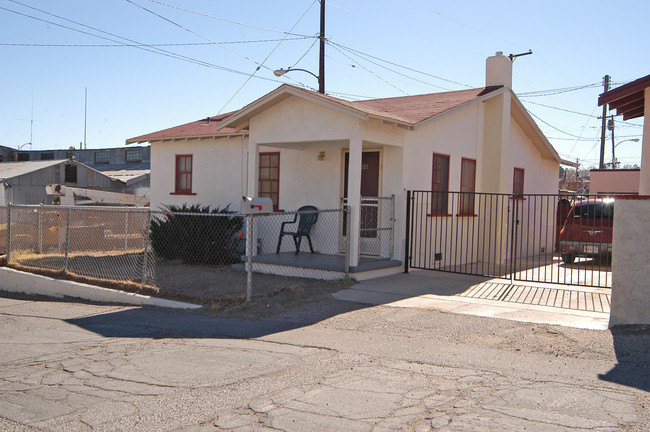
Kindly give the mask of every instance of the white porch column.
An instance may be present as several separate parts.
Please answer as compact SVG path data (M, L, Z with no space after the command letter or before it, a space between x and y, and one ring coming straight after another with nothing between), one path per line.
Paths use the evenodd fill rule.
M361 184L362 160L362 141L358 130L350 137L349 146L348 189L347 193L348 199L348 204L350 207L350 231L348 235L350 243L350 266L358 265L359 257L360 223Z
M650 115L650 87L644 89L644 122L642 142L642 152L641 165L639 189L639 195L650 195L650 122L648 118Z
M248 153L247 192L247 196L253 197L257 197L258 179L258 174L259 158L258 156L259 146L251 136L248 144Z

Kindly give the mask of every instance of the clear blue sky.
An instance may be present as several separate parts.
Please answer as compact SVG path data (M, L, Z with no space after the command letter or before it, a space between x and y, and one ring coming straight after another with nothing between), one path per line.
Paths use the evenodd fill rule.
M0 145L17 147L32 140L34 150L78 146L84 137L84 88L88 88L87 141L88 148L121 146L129 138L242 107L285 82L317 88L316 78L298 71L276 79L271 70L295 66L318 73L319 2L314 0L122 0L100 1L76 0L0 0ZM599 157L601 108L596 107L604 75L611 75L614 87L650 74L650 57L647 50L647 21L650 14L650 1L640 0L615 3L602 1L509 1L327 0L326 23L326 92L349 99L401 96L484 86L485 58L499 51L517 54L532 49L533 54L514 61L513 88L562 157L579 161L587 167L597 163ZM642 120L615 123L616 156L622 164L639 162L641 144L623 140L642 137ZM610 137L605 158L611 160Z

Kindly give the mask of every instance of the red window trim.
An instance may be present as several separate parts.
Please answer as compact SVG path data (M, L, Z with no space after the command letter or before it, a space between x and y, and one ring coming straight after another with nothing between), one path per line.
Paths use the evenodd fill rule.
M459 209L457 216L463 216L461 217L470 216L477 216L474 211L475 209L475 202L472 202L472 212L462 212L462 204L464 193L472 194L476 194L476 181L477 159L461 157L461 161L460 191L461 193L458 202ZM474 167L472 190L466 192L462 190L463 185L464 173L462 169L465 161L469 161L473 162L473 169Z
M171 192L170 195L195 195L197 194L192 192L193 180L193 154L176 154L174 163L175 177L174 192ZM190 180L189 189L185 190L178 190L178 178L179 174L178 169L178 159L182 157L190 157Z
M432 157L432 180L431 187L432 193L439 192L444 192L449 193L449 187L450 165L450 155L442 154L433 152ZM437 157L443 158L447 160L447 178L446 182L447 186L447 191L434 191L435 167L435 161ZM446 211L433 211L434 200L432 196L431 206L431 210L427 216L445 217L454 216L448 212L449 208L449 203L447 202L444 209ZM448 195L447 198L448 201Z
M277 185L278 183L277 192L277 204L274 204L273 209L274 212L279 212L284 211L279 209L280 196L279 192L280 180L280 166L281 162L280 153L282 152L259 152L259 159L261 162L261 156L266 155L272 156L273 155L278 155L278 172ZM260 180L259 177L259 170L260 168L258 164L258 184ZM258 189L258 196L260 195L260 191Z
M513 195L513 199L524 200L526 199L523 197L524 193L524 185L525 173L525 169L523 168L514 167L513 176L513 187L512 191ZM522 173L521 184L521 193L517 193L516 189L516 175L517 171Z

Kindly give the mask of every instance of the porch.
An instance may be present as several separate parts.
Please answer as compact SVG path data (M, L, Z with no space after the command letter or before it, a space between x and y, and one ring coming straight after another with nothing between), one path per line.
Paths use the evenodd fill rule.
M268 253L256 255L252 259L253 272L279 275L284 276L294 276L326 280L334 280L352 278L358 280L362 280L399 273L402 271L402 261L376 257L360 256L357 266L350 266L346 254L334 254L302 252L297 255L293 252L282 252L280 253ZM232 266L238 270L245 271L246 263L245 262ZM248 258L244 257L244 261Z

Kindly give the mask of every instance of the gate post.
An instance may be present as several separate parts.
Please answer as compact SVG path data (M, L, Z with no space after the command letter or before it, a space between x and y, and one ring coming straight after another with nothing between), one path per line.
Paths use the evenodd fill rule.
M407 194L406 199L407 203L406 208L405 233L405 240L404 263L404 273L409 273L410 255L410 241L411 209L411 191L407 189Z

